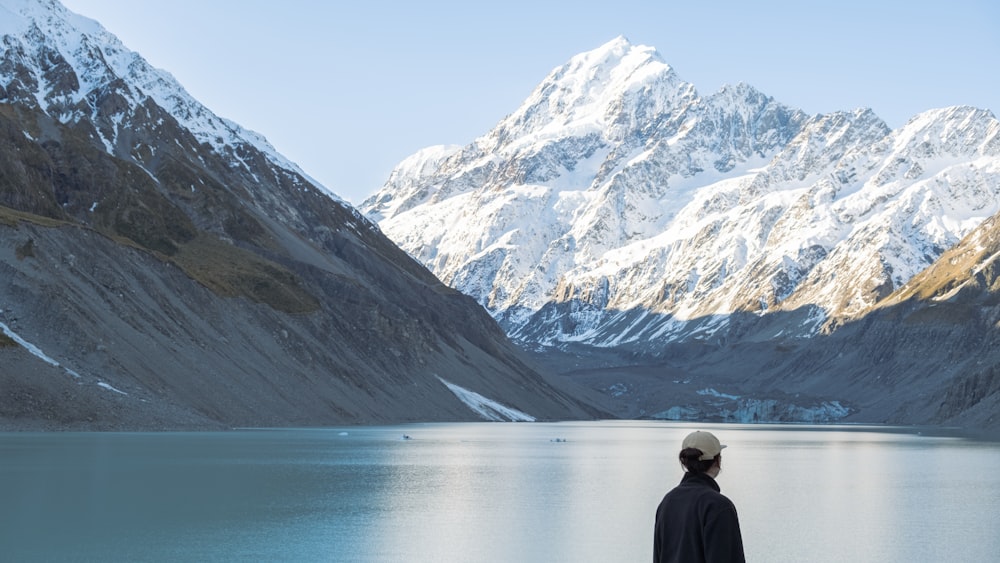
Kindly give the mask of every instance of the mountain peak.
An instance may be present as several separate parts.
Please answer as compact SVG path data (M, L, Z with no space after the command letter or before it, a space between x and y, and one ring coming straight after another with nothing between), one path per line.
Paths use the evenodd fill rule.
M913 116L897 133L895 143L896 151L906 147L926 146L932 139L945 154L963 154L969 146L976 146L981 153L996 156L1000 151L1000 123L990 110L960 105L928 110Z
M275 165L293 171L322 189L322 185L310 178L295 164L282 155L261 135L215 114L190 95L170 73L152 66L94 20L73 13L55 0L0 0L0 34L4 35L10 53L8 64L0 70L0 87L6 90L8 100L31 104L34 99L40 109L65 124L94 118L98 110L94 105L94 99L106 96L111 88L129 108L135 108L150 100L176 119L200 141L223 153L243 144L259 149ZM109 153L114 153L120 132L117 128L97 131ZM232 165L245 168L245 163L234 157ZM340 201L338 197L324 189L327 194Z
M664 63L664 59L654 47L645 45L632 43L625 35L620 35L592 50L581 53L575 56L570 60L570 65L575 60L586 61L592 64L610 65L629 64L640 65L646 62L652 61Z
M627 37L623 35L619 35L594 50L614 50L623 51L632 47L633 45Z
M634 44L621 35L594 49L581 53L573 57L565 64L553 70L548 78L558 80L580 80L579 74L585 75L586 82L590 83L598 76L607 73L607 78L622 80L626 77L631 77L637 71L646 67L652 67L658 71L670 68L654 47ZM614 72L618 76L611 76Z
M587 132L598 134L626 114L635 114L635 104L645 104L640 113L653 117L694 96L694 88L681 80L654 48L630 43L624 36L620 36L595 49L576 55L564 64L552 70L521 106L498 125L493 136L499 143L506 139L519 138L524 142L564 135L569 130L575 135ZM484 146L484 150L494 150L500 144Z

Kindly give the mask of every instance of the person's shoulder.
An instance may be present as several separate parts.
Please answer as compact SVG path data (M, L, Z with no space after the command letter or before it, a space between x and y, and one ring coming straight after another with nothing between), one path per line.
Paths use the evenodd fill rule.
M715 504L735 506L732 500L720 491L709 488L707 488L701 492L700 496L705 499Z
M736 507L734 502L728 497L722 493L713 491L714 493L712 502L720 508L726 508L731 509L735 511Z
M720 492L716 494L718 495L718 497L723 501L730 504L734 504L732 500L727 496Z

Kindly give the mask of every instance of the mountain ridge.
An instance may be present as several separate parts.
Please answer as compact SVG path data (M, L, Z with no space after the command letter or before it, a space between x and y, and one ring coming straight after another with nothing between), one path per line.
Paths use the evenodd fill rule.
M725 367L709 374L717 385L738 381L740 392L722 393L761 406L777 393L806 395L810 386L826 389L813 403L855 404L836 415L898 420L929 420L926 404L905 415L903 402L874 404L851 387L815 385L780 367L782 355L801 370L810 356L860 337L881 313L877 307L1000 209L1000 124L989 110L960 106L926 110L894 130L868 108L809 116L743 84L702 97L660 60L643 87L575 103L597 109L588 122L558 102L584 92L588 76L612 76L616 70L581 66L581 61L608 60L604 53L631 49L637 60L654 50L615 40L554 69L516 111L466 147L426 152L419 168L406 160L361 207L387 235L449 285L476 298L518 343L556 371L578 373L594 388L610 394L608 378L560 368L559 358L586 357L642 385L628 399L649 405L638 410L616 401L627 417L650 412L719 412L677 405L683 395L664 394L670 382L624 369L633 362L657 364L667 372L705 373L697 358ZM880 323L879 336L915 352L927 332L902 338ZM755 377L732 379L745 368L733 359L741 348L760 358ZM858 354L849 362L833 356L823 361L857 373L879 369ZM939 376L929 374L924 393L936 395L958 374L949 368ZM721 400L709 393L690 397L697 404ZM516 130L528 114L539 129ZM874 355L915 367L902 359L863 347ZM758 384L769 380L786 382L786 389Z
M749 204L768 206L773 217L756 226L759 246L768 242L773 225L780 229L795 219L791 206L819 207L813 226L799 219L794 228L814 233L799 245L790 233L780 233L799 247L771 249L767 267L780 278L777 291L739 297L739 287L708 292L721 309L774 307L790 297L793 308L817 300L813 295L793 295L799 280L818 286L819 266L847 234L844 229L882 208L868 199L914 198L933 190L932 186L910 188L907 183L934 181L933 174L957 173L958 148L977 143L982 156L972 158L973 174L987 174L986 184L996 186L997 121L989 111L959 107L926 111L893 133L870 109L809 117L781 105L747 85L727 86L707 98L688 98L686 107L660 114L616 145L614 132L605 132L603 140L572 127L562 130L563 138L537 143L534 131L504 146L511 125L545 104L544 92L560 92L557 81L570 69L585 75L611 71L577 69L575 64L623 46L620 38L553 71L520 108L475 142L423 163L423 174L402 167L362 207L387 234L449 284L475 297L515 336L546 302L562 302L574 295L567 288L582 288L589 296L608 286L616 296L614 278L630 274L614 270L613 263L646 261L650 250L662 253L665 264L677 243L694 243L684 231L713 228L706 220L716 211L715 227L732 232L747 229L722 214L750 213ZM975 216L947 226L924 211L916 220L928 222L921 254L936 255L998 209L981 192ZM897 275L889 281L873 264L869 261L870 294L881 298L930 262L916 257L892 265ZM690 255L703 264L686 263L675 269L725 284L726 272L752 258L734 254L726 264L705 264L713 253ZM821 303L831 317L856 314L872 304L873 299L839 295ZM435 219L465 213L471 200L492 210L458 226ZM633 281L623 285L618 302L639 290L661 294L666 288ZM706 312L702 296L684 306ZM747 242L732 241L727 252L742 245L752 254L755 249ZM545 277L530 269L534 265L558 272ZM514 223L540 216L544 225ZM409 188L396 190L395 179L404 178ZM646 306L662 307L663 299L650 298ZM524 231L547 229L548 235L526 235ZM503 209L503 219L491 219L491 211ZM941 140L933 146L923 138L932 134ZM412 197L414 188L431 199ZM519 170L521 175L498 173L505 169ZM633 51L650 53L649 47L632 47ZM615 108L627 106L624 93ZM970 122L980 124L971 138ZM677 278L671 289L688 283Z

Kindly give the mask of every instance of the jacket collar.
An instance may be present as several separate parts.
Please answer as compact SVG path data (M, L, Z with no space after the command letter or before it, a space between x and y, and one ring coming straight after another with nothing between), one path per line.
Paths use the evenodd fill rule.
M682 485L703 486L707 486L718 492L722 492L716 481L709 475L702 473L697 474L689 472L685 472L681 482Z

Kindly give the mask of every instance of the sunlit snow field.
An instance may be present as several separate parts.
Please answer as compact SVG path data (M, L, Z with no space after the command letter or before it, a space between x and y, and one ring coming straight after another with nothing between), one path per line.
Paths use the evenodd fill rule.
M480 423L189 433L0 433L0 559L14 561L283 561L630 562L651 560L653 512L662 494L681 478L674 456L682 437L696 426L654 422L620 421L588 423ZM873 427L704 425L729 443L718 482L738 507L749 561L773 562L834 561L992 561L1000 551L1000 445Z

